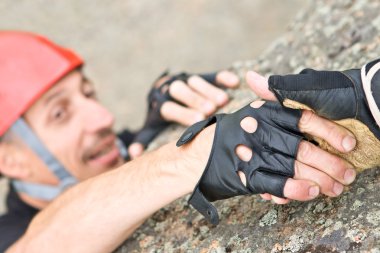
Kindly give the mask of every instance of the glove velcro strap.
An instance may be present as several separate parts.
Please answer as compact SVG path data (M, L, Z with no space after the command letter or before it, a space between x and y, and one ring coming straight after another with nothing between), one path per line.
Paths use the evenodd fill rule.
M190 204L198 211L210 222L216 226L219 222L219 218L217 210L205 197L199 188L199 182L195 188L189 200L189 204ZM212 116L205 120L198 122L187 129L182 135L177 142L175 146L179 147L189 142L200 132L206 127L216 122L216 117Z
M199 187L196 187L194 191L189 200L189 204L190 204L198 211L210 222L214 225L217 225L219 222L219 216L217 210L205 197L199 189Z
M216 122L216 118L217 117L213 116L205 120L198 122L191 126L183 133L179 139L176 144L177 147L179 147L189 142L200 132L206 127Z
M380 103L380 87L379 83L380 79L380 59L372 62L368 64L363 66L361 70L361 76L363 88L369 107L373 117L375 120L378 126L380 126L380 112L379 107L377 103Z

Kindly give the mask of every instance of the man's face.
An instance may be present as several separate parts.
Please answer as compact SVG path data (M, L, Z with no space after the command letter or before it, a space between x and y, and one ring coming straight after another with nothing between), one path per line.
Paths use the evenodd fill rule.
M116 137L112 129L114 119L112 115L96 100L94 88L91 83L86 80L81 72L77 70L71 72L58 82L43 95L25 114L25 118L32 128L42 141L52 153L71 173L75 177L80 181L99 174L122 164L123 160L115 143Z

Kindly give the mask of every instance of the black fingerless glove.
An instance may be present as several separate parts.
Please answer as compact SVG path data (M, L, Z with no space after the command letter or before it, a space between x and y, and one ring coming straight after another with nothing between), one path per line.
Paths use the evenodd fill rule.
M379 104L380 106L380 59L363 66L362 70L354 69L343 71L317 71L310 69L306 69L295 75L274 75L269 77L269 88L283 105L288 100L296 101L308 106L318 114L332 120L338 120L350 118L358 120L365 124L378 139L380 139L380 130L378 125L380 121Z
M294 176L294 163L299 144L303 137L299 132L298 123L301 116L301 111L282 107L279 103L267 102L256 110L249 105L232 114L218 114L195 124L187 129L178 141L177 146L190 142L198 133L211 124L216 123L215 135L210 156L203 174L188 202L214 224L218 224L219 220L217 209L209 202L235 196L248 194L269 193L279 197L284 197L283 191L286 180ZM240 143L252 149L253 155L250 161L246 162L239 159L235 152L236 148ZM259 125L254 133L249 133L243 130L239 123L246 117L254 117ZM237 171L241 171L245 174L247 181L247 186L243 185Z
M146 147L151 141L171 123L162 117L160 111L163 104L168 101L174 101L180 103L175 100L170 96L169 91L169 87L173 82L178 80L182 81L186 84L188 79L191 75L184 72L170 77L168 71L166 71L157 78L156 82L165 76L170 78L158 87L153 87L149 93L148 98L148 111L146 119L143 127L137 134L133 142L138 142L142 144ZM216 71L215 73L203 74L198 75L208 82L216 86L218 86L216 79Z

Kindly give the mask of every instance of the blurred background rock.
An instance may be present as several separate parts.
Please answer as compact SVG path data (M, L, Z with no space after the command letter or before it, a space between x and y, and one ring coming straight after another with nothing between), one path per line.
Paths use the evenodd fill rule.
M119 0L111 1L89 0L74 0L58 1L36 0L32 1L22 0L1 0L0 5L0 29L8 29L27 30L43 34L57 42L74 49L87 61L85 71L97 86L100 99L116 116L117 128L126 127L136 129L141 125L144 119L146 107L146 95L153 80L167 67L174 72L185 70L194 73L227 68L236 60L252 59L261 52L275 39L286 31L287 25L307 2L299 0L241 0L237 1L223 0L197 0L187 1L161 0L157 1L139 0ZM5 180L0 180L0 200L5 194ZM0 214L4 209L4 204L0 203Z

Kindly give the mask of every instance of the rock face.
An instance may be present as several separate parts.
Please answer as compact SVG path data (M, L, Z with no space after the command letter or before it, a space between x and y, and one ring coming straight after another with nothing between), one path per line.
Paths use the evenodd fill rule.
M374 252L380 252L380 169L373 168L358 175L357 180L338 198L321 197L311 202L293 202L282 207L262 200L257 196L238 197L216 203L222 221L217 227L208 224L203 217L187 204L187 198L183 198L160 210L139 229L116 252ZM337 70L357 67L380 56L380 0L345 0L325 1L314 1L296 17L287 34L273 43L259 58L251 61L234 63L233 67L240 75L247 69L252 69L267 75L274 73L281 74L298 72L305 67ZM234 99L226 110L232 110L244 105L255 96L244 86L239 90L232 93ZM173 128L157 139L153 146L157 146L170 138L176 138L183 129Z

